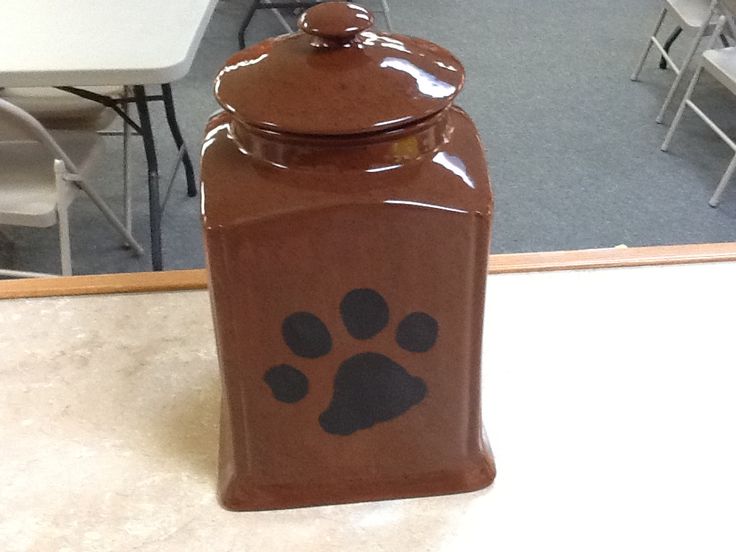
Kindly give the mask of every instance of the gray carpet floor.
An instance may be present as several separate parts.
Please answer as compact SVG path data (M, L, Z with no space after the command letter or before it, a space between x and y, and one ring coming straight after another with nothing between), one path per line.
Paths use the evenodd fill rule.
M692 113L687 114L669 154L658 150L668 126L653 122L674 73L657 69L658 58L651 55L637 84L628 78L660 9L659 0L559 0L554 3L532 0L391 0L392 18L396 32L426 37L449 48L466 64L467 85L458 102L475 120L485 143L497 201L492 249L497 252L521 252L604 247L736 241L736 185L725 194L718 210L706 204L732 155L731 150ZM173 85L180 123L192 155L197 156L205 119L218 107L212 96L212 79L236 46L236 31L247 0L223 0L217 7L188 77ZM87 199L77 200L71 210L74 271L78 274L150 270L150 258L131 256ZM204 262L199 217L199 199L188 198L180 174L163 220L166 269L202 267ZM49 272L59 271L57 229L2 228L0 239L0 267ZM706 75L694 97L732 137L736 132L736 98ZM120 140L107 138L105 159L93 182L116 209L122 210ZM142 147L134 142L131 170L135 185L135 234L148 249L147 191ZM169 169L175 155L161 108L153 110L162 167ZM247 34L249 44L283 31L271 13L259 11ZM682 56L690 38L684 35L673 48L674 56Z

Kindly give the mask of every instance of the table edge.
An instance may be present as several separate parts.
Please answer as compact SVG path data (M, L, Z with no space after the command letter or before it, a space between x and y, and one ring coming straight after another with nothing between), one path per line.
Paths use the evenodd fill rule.
M183 56L174 56L151 66L81 69L69 69L36 71L21 69L5 71L0 75L0 87L92 86L124 85L128 86L139 85L150 86L175 82L185 77L189 72L217 4L217 0L207 0L207 4L201 13L201 17Z
M623 248L615 248L507 254L493 254L488 257L488 274L500 274L629 267L736 261L736 243L715 243ZM0 299L128 293L138 293L201 290L207 288L207 274L205 269L194 269L162 272L128 273L13 280L0 280Z

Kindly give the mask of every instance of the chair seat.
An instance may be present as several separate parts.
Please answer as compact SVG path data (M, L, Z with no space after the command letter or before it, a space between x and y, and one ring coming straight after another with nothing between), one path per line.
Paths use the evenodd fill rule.
M703 53L704 63L704 69L710 73L722 84L729 89L732 93L736 94L736 46L722 49L708 50Z
M110 125L116 115L112 110L98 103L55 88L47 87L17 87L0 89L0 97L20 107L41 121L49 129L80 129L97 130L105 128ZM99 94L112 97L120 97L124 95L124 88L120 86L100 86L98 87L84 87L84 89Z
M704 23L710 19L710 0L667 0L671 8L684 25L693 29L699 29Z
M54 159L40 143L29 141L8 141L0 143L0 166L2 170L0 181L0 224L41 227L47 227L55 225L57 221L56 209L58 200L53 167ZM66 132L53 133L54 138L76 165L84 177L94 157L101 153L102 141L94 133Z

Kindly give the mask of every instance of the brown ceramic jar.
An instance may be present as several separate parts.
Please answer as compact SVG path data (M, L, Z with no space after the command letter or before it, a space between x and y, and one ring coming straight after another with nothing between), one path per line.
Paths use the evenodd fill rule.
M210 120L202 153L203 217L214 319L223 385L219 486L221 504L232 510L257 510L463 492L491 484L496 470L482 429L480 407L480 366L485 283L492 203L486 164L475 127L465 113L451 104L465 79L461 64L448 51L421 39L371 32L372 15L361 7L344 3L323 3L309 10L300 19L301 31L259 43L234 55L216 79L215 93L225 111Z

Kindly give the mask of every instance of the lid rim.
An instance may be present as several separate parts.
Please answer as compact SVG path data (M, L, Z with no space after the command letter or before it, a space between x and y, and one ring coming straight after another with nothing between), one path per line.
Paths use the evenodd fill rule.
M420 127L427 124L433 119L439 119L453 108L455 104L449 104L438 111L421 118L409 121L405 124L388 129L376 130L346 134L306 133L297 133L275 128L264 127L243 121L237 117L234 113L228 112L237 124L259 133L263 133L283 136L287 138L310 140L340 140L369 139L373 137L381 137L410 130L414 127Z
M338 138L341 137L348 137L363 136L386 133L406 128L415 125L432 118L452 107L455 102L451 101L438 109L416 117L409 118L399 123L378 127L365 128L361 130L338 132L314 131L316 132L300 131L295 131L275 124L261 123L246 120L239 116L237 111L228 106L220 106L239 123L263 131L296 136L313 137L325 136Z

